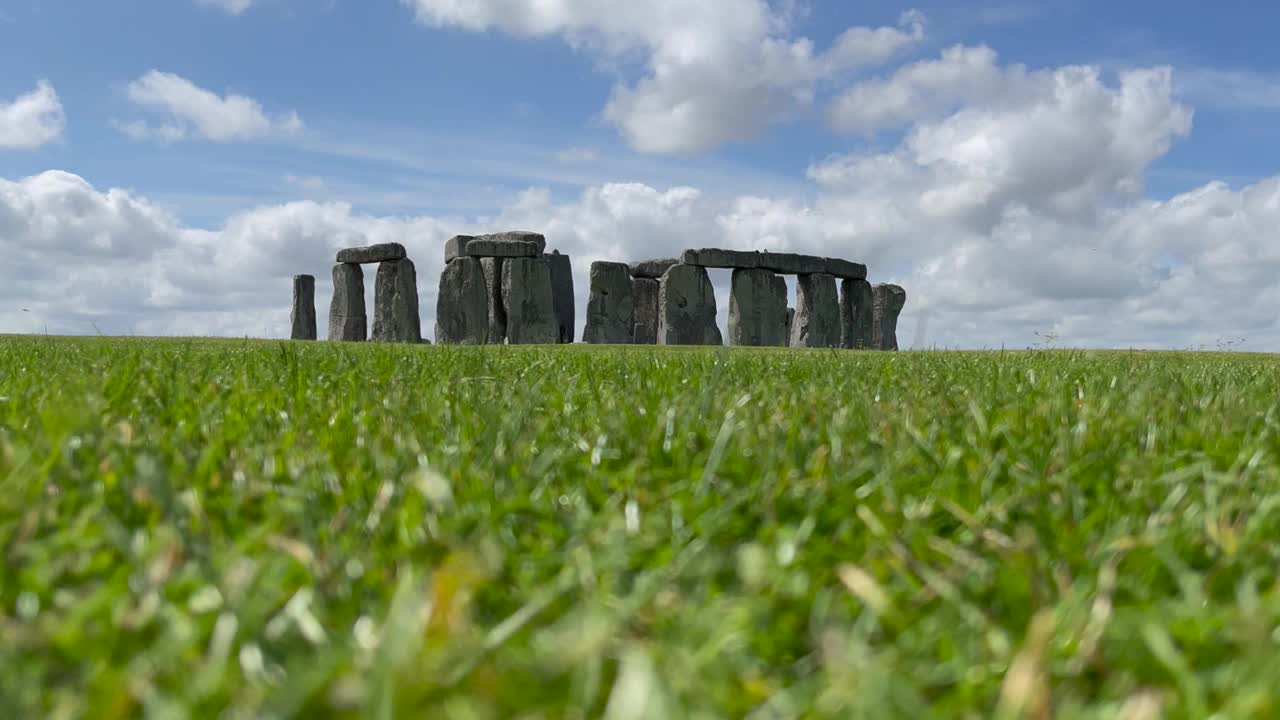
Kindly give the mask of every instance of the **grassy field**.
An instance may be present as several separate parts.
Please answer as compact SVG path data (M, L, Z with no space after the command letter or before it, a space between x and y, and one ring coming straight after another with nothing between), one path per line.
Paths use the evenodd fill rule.
M848 717L1156 718L1275 717L1280 713L1280 358L1250 354L1052 353L874 353L635 348L456 348L237 341L66 339L0 337L0 706L5 717L843 718Z

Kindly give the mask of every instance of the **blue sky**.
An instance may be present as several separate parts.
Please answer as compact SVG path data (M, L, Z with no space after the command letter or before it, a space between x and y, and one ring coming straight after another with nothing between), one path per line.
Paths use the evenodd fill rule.
M961 347L1028 344L1044 331L1076 345L1189 347L1241 335L1259 349L1280 349L1280 331L1261 305L1241 308L1231 279L1273 268L1272 180L1280 160L1280 51L1273 42L1280 6L1151 2L992 3L706 0L703 16L672 0L638 0L623 13L603 0L483 0L455 4L441 0L138 0L127 2L7 0L0 13L0 109L44 85L56 98L62 125L51 139L3 145L5 115L0 111L0 182L9 182L8 240L34 252L42 244L97 273L110 262L145 262L164 277L119 295L106 277L73 284L86 289L67 299L67 277L31 280L0 298L0 330L85 332L90 323L114 331L278 335L288 323L266 320L286 306L289 268L326 280L332 249L345 240L401 240L416 254L425 315L433 313L439 242L453 233L530 223L574 254L580 286L591 259L633 259L709 243L821 251L870 262L874 280L899 281L909 290L903 332L921 343ZM236 269L270 290L241 281L222 288L181 279L194 262ZM1170 310L1170 298L1219 282L1225 308ZM131 248L128 234L153 238L145 248ZM1271 286L1257 285L1248 296L1263 303Z

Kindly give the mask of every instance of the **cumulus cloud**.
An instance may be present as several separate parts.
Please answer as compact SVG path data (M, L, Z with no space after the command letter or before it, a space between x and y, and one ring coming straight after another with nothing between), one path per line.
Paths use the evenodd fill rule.
M232 15L239 15L248 9L254 4L254 0L197 0L198 5L216 7Z
M904 14L898 27L848 28L827 51L817 51L810 39L790 37L788 15L771 7L766 0L655 0L620 4L611 0L569 0L551 3L534 0L479 0L463 3L452 0L401 0L413 9L419 22L430 27L454 27L476 32L495 30L519 36L560 36L568 43L615 62L637 54L645 60L645 74L633 83L618 82L602 113L638 151L660 153L683 153L707 150L727 142L749 140L769 125L810 106L818 83L853 68L880 64L924 38L924 15L914 11Z
M132 192L97 189L73 174L52 172L0 184L0 253L12 262L14 282L0 287L0 330L89 331L278 336L286 333L290 275L315 273L320 316L329 297L332 254L342 246L391 241L404 242L418 267L424 333L431 335L444 240L454 234L518 228L545 232L552 247L573 257L581 321L590 262L668 256L685 247L718 245L836 255L868 263L873 282L899 282L909 296L900 331L902 343L964 348L1030 345L1049 333L1065 345L1092 347L1191 347L1244 337L1247 348L1280 350L1280 331L1274 310L1280 299L1280 176L1237 188L1214 182L1162 200L1146 197L1142 187L1150 167L1191 131L1192 111L1180 99L1169 68L1136 68L1110 75L1088 65L1032 70L1000 64L983 48L956 48L863 84L865 98L889 98L862 116L858 129L902 126L901 140L884 151L836 154L808 168L811 192L796 196L716 194L716 189L612 182L585 188L571 200L534 187L488 216L370 216L345 203L301 202L245 209L211 230L193 229ZM728 277L716 272L723 321ZM480 12L484 4L468 4L457 12Z
M167 116L163 123L153 124L140 120L116 123L116 128L131 139L173 142L194 136L217 142L247 141L275 135L295 133L302 129L302 121L296 112L292 111L273 117L268 115L257 100L239 94L218 95L176 74L151 70L127 86L127 94L130 100L141 108Z
M60 138L64 132L66 121L62 104L53 86L47 80L40 80L32 91L18 96L11 102L0 101L0 149L34 149Z

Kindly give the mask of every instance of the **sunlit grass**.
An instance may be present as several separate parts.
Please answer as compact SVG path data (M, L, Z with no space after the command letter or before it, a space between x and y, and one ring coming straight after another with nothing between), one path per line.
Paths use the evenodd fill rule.
M0 338L0 702L17 717L436 717L451 718L870 717L1272 717L1280 713L1280 360L1263 355L1146 353L877 353L635 348L459 348L232 341L5 338Z

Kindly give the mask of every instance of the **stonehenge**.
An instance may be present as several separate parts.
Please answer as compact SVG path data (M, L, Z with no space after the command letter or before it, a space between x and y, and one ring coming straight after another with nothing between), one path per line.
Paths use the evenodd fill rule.
M607 262L593 262L590 268L590 292L583 338L584 342L596 344L632 344L634 335L634 310L631 272L629 266L623 263Z
M721 345L726 341L717 322L717 301L708 268L731 270L727 344L735 346L897 350L897 323L907 296L900 285L868 283L866 265L842 259L792 253L713 248L683 250L679 256L629 262L596 261L590 265L587 307L582 341L591 344ZM438 344L568 344L575 338L575 294L571 258L555 249L548 253L544 234L519 230L480 235L455 235L446 242L436 304L435 338ZM334 267L328 340L423 343L415 265L399 242L341 249ZM298 275L294 276L290 338L316 340L315 277ZM371 336L365 304L363 264L377 264ZM787 274L795 277L794 305L789 304Z
M315 276L303 274L293 276L293 295L291 315L291 339L298 340L317 340L317 322L314 297L315 285Z

